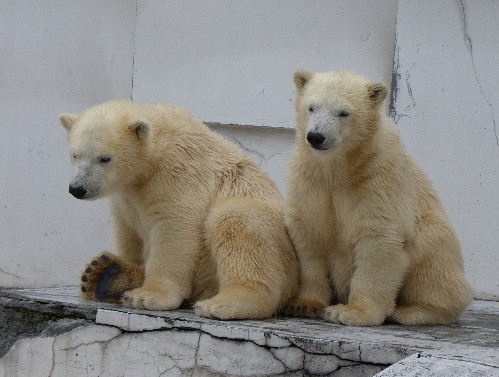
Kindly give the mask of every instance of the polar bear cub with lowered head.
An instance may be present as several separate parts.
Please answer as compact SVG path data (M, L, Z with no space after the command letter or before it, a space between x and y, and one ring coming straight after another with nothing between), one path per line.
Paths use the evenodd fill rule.
M92 260L81 275L81 288L84 298L121 299L124 305L135 308L154 310L173 310L188 302L195 303L195 312L203 316L224 319L255 319L268 317L282 310L298 290L298 263L285 227L281 198L277 188L250 158L222 137L214 133L184 110L173 106L140 104L127 101L112 101L89 109L79 114L62 114L59 119L66 130L74 173L69 188L70 193L78 199L95 199L109 196L114 238L114 253L103 253Z
M294 76L297 93L295 106L297 112L296 145L287 176L287 223L301 266L301 286L299 295L287 309L288 313L300 316L317 316L320 312L327 319L340 324L359 326L379 325L387 320L408 325L432 325L453 323L471 300L470 288L465 278L459 243L433 187L425 174L407 154L391 121L381 113L382 104L388 91L383 84L370 82L352 73L343 72L313 73L298 71Z

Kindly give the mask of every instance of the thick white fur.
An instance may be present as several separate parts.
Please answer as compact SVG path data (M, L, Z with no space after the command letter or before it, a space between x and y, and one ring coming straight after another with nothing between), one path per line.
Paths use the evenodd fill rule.
M286 230L280 194L269 178L240 150L196 120L186 111L172 106L139 104L128 101L112 101L89 109L80 114L61 114L61 123L68 131L68 138L74 173L71 184L88 191L84 199L93 199L108 196L114 230L114 253L130 262L145 268L145 280L142 287L124 293L123 302L131 307L158 310L176 309L185 301L197 302L195 309L199 315L223 319L264 318L279 312L298 291L298 264ZM102 156L111 159L102 163Z
M358 326L380 325L387 319L401 324L418 325L448 324L454 322L471 300L470 288L464 276L460 246L436 193L426 175L407 154L402 145L398 133L388 118L381 113L381 107L388 90L381 84L372 83L352 73L345 72L313 73L298 70L295 74L297 120L295 149L287 176L287 225L301 265L301 286L299 296L288 308L289 314L313 316L322 311L325 318L337 323ZM317 132L325 137L324 150L313 149L307 141L307 132ZM345 110L349 116L339 116Z

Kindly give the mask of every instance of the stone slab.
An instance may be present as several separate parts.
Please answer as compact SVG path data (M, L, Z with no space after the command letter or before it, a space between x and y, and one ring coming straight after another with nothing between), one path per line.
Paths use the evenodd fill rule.
M456 377L492 377L499 376L499 369L494 367L473 362L456 360L425 355L415 354L389 367L376 375L376 377Z
M371 376L388 366L397 363L411 355L430 356L436 359L423 359L436 368L447 359L448 363L464 366L479 365L486 369L499 372L499 302L475 301L453 326L416 326L384 325L379 327L357 328L332 324L323 320L302 319L279 317L261 321L220 321L202 318L187 309L168 312L158 312L128 309L119 305L81 300L76 286L63 288L0 290L0 298L11 300L23 306L37 305L52 308L95 320L96 326L118 329L123 334L110 339L106 347L124 348L125 337L144 345L144 348L135 348L138 360L140 353L162 352L166 355L167 344L183 339L196 349L183 351L193 353L194 364L178 369L178 363L173 367L181 375L192 375L194 369L222 375L244 375L249 371L254 375L281 375L300 372L316 375L354 375ZM94 364L118 363L107 352L105 360L98 356ZM411 358L405 363L414 363Z

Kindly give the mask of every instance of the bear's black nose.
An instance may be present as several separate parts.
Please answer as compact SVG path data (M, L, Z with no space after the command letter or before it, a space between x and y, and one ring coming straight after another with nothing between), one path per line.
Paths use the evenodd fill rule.
M307 135L307 140L312 147L316 148L320 146L325 141L325 137L321 134L316 132L309 132Z
M85 196L87 192L83 187L79 186L74 186L70 185L69 188L69 193L71 193L75 198L79 199L83 199Z

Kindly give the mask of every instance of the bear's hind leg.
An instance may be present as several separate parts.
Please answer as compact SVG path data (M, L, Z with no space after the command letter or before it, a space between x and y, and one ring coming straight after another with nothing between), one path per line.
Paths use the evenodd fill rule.
M292 247L279 212L251 199L240 198L224 200L217 203L209 214L206 226L206 242L217 268L217 276L220 288L218 293L212 298L197 302L194 307L196 313L201 316L222 319L257 319L268 318L283 308L297 289L298 281L298 270Z
M105 252L92 259L86 266L81 275L81 280L80 287L82 297L89 300L94 299L106 301L118 302L124 292L141 286L144 279L144 272L142 268L126 261L111 253Z
M402 305L404 306L397 307L393 314L387 318L388 322L393 322L405 325L448 325L454 323L456 319L456 314L439 308L419 305Z
M394 312L387 320L406 325L446 325L454 323L460 314L467 306L472 298L471 289L465 278L462 263L459 244L450 226L442 218L428 216L425 220L418 223L417 234L414 245L416 254L420 257L407 275L404 284L399 293L398 304Z

